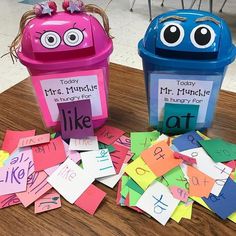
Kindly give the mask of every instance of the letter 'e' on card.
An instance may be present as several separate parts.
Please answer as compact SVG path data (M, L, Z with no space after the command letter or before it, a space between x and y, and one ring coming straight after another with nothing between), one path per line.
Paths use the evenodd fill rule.
M93 128L92 117L91 103L90 100L79 100L81 101L62 103L58 103L60 121L61 125L61 130L63 139L67 139L71 138L80 139L86 138L89 136L94 136L94 132Z

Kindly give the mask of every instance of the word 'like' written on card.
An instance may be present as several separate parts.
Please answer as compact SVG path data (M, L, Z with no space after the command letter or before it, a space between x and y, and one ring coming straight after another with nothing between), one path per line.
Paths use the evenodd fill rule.
M0 197L0 209L14 205L19 204L21 203L19 199L18 198L15 193L11 193L13 194L9 194L1 196Z
M29 137L22 138L19 140L18 147L24 147L31 146L44 143L48 143L50 140L50 135L49 133L47 134L38 135Z
M138 207L150 215L159 222L163 225L165 225L171 216L175 209L179 203L179 200L175 199L172 195L167 187L162 184L158 182L155 182L146 190L137 203L136 207Z
M112 175L116 174L108 149L103 149L95 151L90 151L81 153L81 157L83 165L84 170L85 170L89 173L95 178L98 178Z
M74 102L58 103L59 113L60 118L62 135L63 139L73 138L80 139L86 138L89 136L93 136L94 134L92 119L91 103L90 100L81 100Z
M60 165L55 172L54 172L48 177L48 181L64 198L72 204L76 201L79 197L89 186L94 180L94 178L87 172L81 168L71 160L68 158L65 162Z
M111 126L105 125L103 127L96 131L95 135L98 137L98 141L108 145L112 144L121 136L125 133L125 132L117 128Z
M53 187L47 182L47 174L43 171L39 171L41 172L34 172L30 175L28 177L27 182L27 186L26 191L21 192L17 193L17 196L25 207L29 206L32 203L41 196Z
M159 177L163 175L169 171L170 170L179 165L182 161L182 160L174 158L173 152L164 140L161 142L157 143L144 151L141 153L141 157L142 157L144 161L149 167L157 177Z
M94 150L98 150L99 148L97 138L96 136L92 136L82 139L75 139L71 138L70 141L69 150L86 151Z
M44 170L50 167L54 166L63 162L66 158L66 156L63 143L61 137L56 137L58 138L52 139L49 143L45 144L42 144L34 146L32 148L34 163L35 171L39 171Z

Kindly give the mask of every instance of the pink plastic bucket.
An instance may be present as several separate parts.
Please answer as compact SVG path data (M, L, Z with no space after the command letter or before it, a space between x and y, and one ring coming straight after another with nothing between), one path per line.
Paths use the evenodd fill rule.
M46 127L54 127L58 125L59 112L57 107L57 103L67 102L88 99L90 99L92 108L93 123L95 128L104 124L108 116L108 107L107 103L109 74L109 57L113 49L112 41L96 18L86 13L71 14L67 12L60 12L50 16L37 17L28 22L24 30L20 48L17 52L20 62L26 66L31 76L32 82L40 108L44 122Z

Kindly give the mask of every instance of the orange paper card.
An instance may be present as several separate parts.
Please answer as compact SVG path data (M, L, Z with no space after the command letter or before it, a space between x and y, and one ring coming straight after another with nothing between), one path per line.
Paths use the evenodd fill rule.
M197 169L191 166L187 166L187 174L189 178L189 196L202 197L208 197L215 183L215 180L210 177Z
M152 171L157 177L159 177L163 175L175 167L179 165L182 161L182 160L174 158L173 152L164 140L161 142L157 143L151 147L147 149L141 153L141 156L145 162Z

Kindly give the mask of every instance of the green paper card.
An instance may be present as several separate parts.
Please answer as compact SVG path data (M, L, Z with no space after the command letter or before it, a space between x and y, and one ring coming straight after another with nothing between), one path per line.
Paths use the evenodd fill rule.
M109 153L111 153L115 151L115 148L111 145L107 145L100 142L98 142L99 148L100 149L108 149Z
M121 181L121 188L120 192L122 196L122 197L126 198L129 192L129 189L126 184L127 184L128 181L130 177L123 175Z
M140 156L141 152L148 148L151 144L151 142L155 141L158 137L159 137L160 133L156 131L152 131L154 132L131 132L131 152L134 153L134 154L132 158L134 160L138 157Z
M216 139L204 140L199 141L200 144L212 159L216 162L225 162L229 161L234 160L236 159L236 144L231 143L223 140L219 138Z
M128 187L141 195L145 192L144 191L131 177L126 184L127 187L128 185Z
M166 103L164 108L163 133L170 134L179 134L184 133L188 131L194 130L196 127L198 115L199 107L199 105L194 105L176 104Z
M177 166L164 175L156 179L164 185L168 187L168 188L172 186L177 186L184 189L188 189L188 182L184 175L183 171L182 170L179 166Z
M129 189L129 205L132 206L136 206L136 205L138 201L142 195L138 193L134 190L133 189Z

